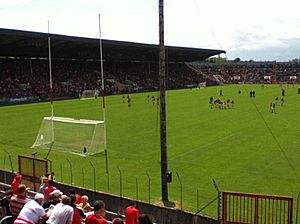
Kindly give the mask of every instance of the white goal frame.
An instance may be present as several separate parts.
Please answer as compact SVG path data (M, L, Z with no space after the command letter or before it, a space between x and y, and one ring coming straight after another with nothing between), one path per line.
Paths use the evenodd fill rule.
M54 117L44 117L39 130L38 134L34 143L30 148L35 148L48 149L50 153L52 149L56 150L56 133L55 129L57 124L56 122L68 124L85 125L94 125L94 129L91 137L86 140L90 143L81 148L78 146L74 146L73 148L69 146L59 146L59 150L66 151L72 153L86 156L87 155L91 155L105 151L106 140L104 135L103 138L103 147L98 150L94 150L94 145L97 140L96 138L95 140L97 128L100 124L104 126L104 121L95 120L81 119L62 117L58 117L52 116ZM86 148L86 153L81 149ZM93 150L89 151L92 147ZM50 122L47 125L46 122ZM81 129L78 126L77 129ZM66 141L66 145L69 143ZM71 141L69 145L72 145ZM44 142L44 137L46 139ZM76 139L73 140L76 142ZM47 138L43 136L47 136Z

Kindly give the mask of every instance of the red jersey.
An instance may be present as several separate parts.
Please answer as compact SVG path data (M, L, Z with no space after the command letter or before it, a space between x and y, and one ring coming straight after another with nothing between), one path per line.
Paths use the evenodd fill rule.
M10 210L13 216L18 216L23 207L26 203L30 201L30 199L22 195L14 195L11 197L10 204Z
M14 179L11 185L12 189L14 194L18 194L18 190L17 190L19 185L21 184Z
M96 216L95 214L92 214L88 216L85 221L86 224L107 224L107 220L100 216Z
M20 186L20 181L22 178L22 176L20 175L16 175L18 176L14 176L16 177L14 178L12 183L11 186L14 194L18 194L18 189L17 191L19 184Z
M81 195L77 194L75 194L76 198L76 200L75 204L80 204L81 202Z
M74 211L73 215L73 219L72 224L81 224L82 222L82 218L81 214L80 214L78 209L77 207L73 207L73 211ZM84 215L83 211L82 212Z
M138 223L138 218L140 214L139 210L134 206L130 206L126 208L126 224L138 224L139 222Z
M56 191L56 188L52 186L47 186L44 191L45 201L48 201L49 199L49 197L50 193L54 191L55 189Z

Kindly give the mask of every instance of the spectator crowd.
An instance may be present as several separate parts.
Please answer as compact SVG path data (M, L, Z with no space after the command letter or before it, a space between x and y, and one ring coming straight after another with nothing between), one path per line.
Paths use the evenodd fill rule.
M299 80L300 74L300 64L292 62L227 62L225 63L204 63L193 65L193 67L199 71L207 80L211 80L215 76L221 77L220 79L226 83L238 83L240 82L261 84L267 81L264 77L271 77L271 83L282 83L280 82L292 83ZM290 78L296 76L296 81Z
M49 65L47 60L19 59L6 59L0 58L0 100L12 98L33 97L37 97L42 100L50 97L49 76ZM159 84L158 67L158 63L130 62L104 62L105 90L106 94L113 94L135 92L145 91L158 89ZM101 85L101 75L99 71L99 62L95 61L81 61L59 60L52 60L53 97L78 97L83 90L91 90L100 89ZM198 83L203 81L203 77L183 63L169 63L167 67L168 76L167 77L167 84L169 89L179 88L183 88L192 83Z
M101 200L95 200L92 207L90 204L88 195L78 195L74 189L69 189L68 194L65 194L55 187L53 186L54 182L53 177L54 175L47 174L42 178L42 181L39 193L35 193L31 199L28 195L28 189L22 182L22 175L16 175L11 185L11 189L7 190L4 197L1 199L0 210L0 219L6 216L7 220L5 223L14 224L40 224L44 223L49 224L105 224L109 223L116 224L139 224L151 224L153 222L149 216L145 214L141 214L135 202L132 200L126 209L125 215L117 214L119 213L108 212L114 215L114 218L110 221L106 219L106 212L107 214L105 203Z
M47 60L37 59L16 59L0 58L0 101L12 98L35 97L42 101L52 96L56 98L65 97L78 97L85 90L100 90L101 84L100 64L98 61L86 60L52 60L52 69L53 91L50 92L49 65ZM198 86L201 82L206 82L210 85L216 85L222 83L264 83L266 76L272 77L272 83L285 82L293 82L298 81L300 72L300 64L289 62L237 62L215 63L173 63L171 62L166 64L166 84L168 89L174 89L192 87ZM157 90L159 86L158 64L153 62L104 62L105 92L107 94L127 93ZM297 78L291 81L291 77Z

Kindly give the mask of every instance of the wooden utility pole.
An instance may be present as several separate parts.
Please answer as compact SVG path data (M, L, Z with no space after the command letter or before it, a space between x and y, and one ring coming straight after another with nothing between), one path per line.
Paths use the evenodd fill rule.
M166 102L165 93L166 87L165 64L165 57L164 34L164 2L163 0L159 0L159 56L159 65L160 99L160 131L161 153L161 174L162 194L162 198L163 202L168 202L168 193L167 172L168 168L167 151L166 127Z

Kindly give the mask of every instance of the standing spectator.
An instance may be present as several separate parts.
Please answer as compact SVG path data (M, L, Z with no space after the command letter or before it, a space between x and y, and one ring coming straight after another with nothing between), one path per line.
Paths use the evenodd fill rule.
M126 208L126 224L138 224L138 217L140 216L140 212L136 206L136 203L134 201L130 201L130 206Z
M62 202L57 204L54 208L49 218L46 223L49 224L72 224L73 218L73 209L70 205L71 201L70 197L66 196L63 196L62 198Z
M97 201L96 200L93 206L94 208L94 213L89 215L86 219L86 224L107 224L107 220L104 217L106 213L105 206L104 202L100 200Z
M81 207L77 207L76 203L75 205L76 199L76 197L74 196L70 196L71 200L71 206L73 209L73 220L72 224L81 224L83 219L87 218L86 217L82 208Z
M48 185L49 179L47 178L48 179L43 179L43 182L40 187L39 192L43 194L45 193L45 189Z
M49 178L54 181L55 177L54 179L55 176L55 173L53 172L51 172Z
M44 194L44 190L47 185L47 182L48 184L50 174L48 173L45 174L45 175L41 177L41 185L39 191L40 193Z
M53 186L53 180L51 179L49 179L46 183L48 182L48 186L45 187L44 191L45 201L48 201L49 199L49 197L50 193L54 191L55 190L57 189L54 187Z
M24 205L31 199L27 198L27 192L28 188L23 184L20 184L18 187L18 194L14 194L11 198L10 203L10 209L12 216L16 218L19 214Z
M14 194L18 194L18 190L17 190L19 185L21 184L22 179L22 175L16 175L13 180L11 186L12 189Z
M39 220L46 217L46 214L43 207L41 205L43 204L44 200L44 195L40 193L37 193L34 198L34 200L32 200L26 203L20 212L17 218L14 222L14 224L36 224L40 221Z

